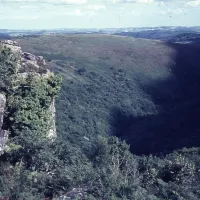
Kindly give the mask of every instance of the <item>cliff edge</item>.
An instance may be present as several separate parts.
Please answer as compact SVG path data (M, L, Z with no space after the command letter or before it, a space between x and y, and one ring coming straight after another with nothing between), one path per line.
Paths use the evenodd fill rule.
M56 76L48 70L45 60L42 56L37 56L27 52L23 52L17 41L8 40L0 41L1 54L0 63L1 72L0 93L0 154L2 154L4 149L5 143L10 136L16 134L26 128L28 128L32 131L39 131L36 129L40 129L40 132L45 132L46 137L52 139L56 137L55 114L56 111L55 106L55 98L56 94L59 89L58 85L55 83L59 82Z

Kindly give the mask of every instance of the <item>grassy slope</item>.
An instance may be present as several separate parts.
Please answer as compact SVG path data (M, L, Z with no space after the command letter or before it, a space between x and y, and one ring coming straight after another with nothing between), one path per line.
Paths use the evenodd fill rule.
M114 134L126 139L132 146L133 151L139 153L152 153L163 152L164 149L171 150L185 146L198 145L200 144L197 137L199 128L198 121L199 114L198 110L199 100L198 90L200 85L199 80L200 47L167 44L162 42L142 39L137 39L126 37L102 35L62 35L60 36L43 36L35 38L31 38L17 39L24 51L28 51L38 55L42 55L48 60L52 70L62 73L64 79L61 94L57 102L57 123L59 132L75 144L85 146L85 142L90 143L83 138L86 136L91 140L95 138L97 134ZM181 122L184 126L180 125Z

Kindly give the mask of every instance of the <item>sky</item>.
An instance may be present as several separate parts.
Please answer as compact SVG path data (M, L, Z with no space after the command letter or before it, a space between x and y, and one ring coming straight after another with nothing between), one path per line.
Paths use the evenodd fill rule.
M173 26L200 26L200 0L0 0L0 29L46 29L69 28L114 28L137 27Z

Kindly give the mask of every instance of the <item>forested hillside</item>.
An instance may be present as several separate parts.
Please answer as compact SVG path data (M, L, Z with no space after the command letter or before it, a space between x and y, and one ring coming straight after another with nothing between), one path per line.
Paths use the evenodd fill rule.
M18 130L9 140L10 147L0 158L0 198L11 200L36 200L41 199L62 200L66 199L99 200L160 200L164 199L185 200L198 200L200 196L200 152L198 140L198 79L199 50L197 47L171 46L161 42L109 36L44 36L35 38L23 38L18 40L23 50L43 56L47 59L50 69L62 76L62 87L56 102L57 137L53 141L44 137L47 131L40 128L46 125L43 116L44 112L38 115L41 119L33 117L30 112L34 114L36 109L31 102L33 98L44 110L49 106L48 96L59 91L60 77L36 83L32 79L27 83L32 89L28 90L24 87L16 93L17 98L10 105L10 111L13 105L18 108L21 114L17 119ZM10 55L8 50L8 54L1 53L1 69L8 73L6 66L10 63ZM29 122L30 126L23 125L28 113L30 114L25 122ZM187 139L191 143L184 143L183 136ZM13 64L8 66L15 66L17 60L12 60Z
M18 40L23 49L37 54L41 54L48 60L52 70L63 75L63 80L62 90L57 102L57 119L58 131L67 139L79 146L84 147L84 142L88 143L84 136L90 139L96 138L96 135L115 135L127 141L131 146L132 152L136 154L165 153L184 147L196 147L200 144L199 131L200 128L198 120L199 116L199 100L200 72L199 68L200 64L200 47L190 45L172 44L154 40L147 40L116 36L100 35L64 35L62 36L43 36L35 38L23 38Z

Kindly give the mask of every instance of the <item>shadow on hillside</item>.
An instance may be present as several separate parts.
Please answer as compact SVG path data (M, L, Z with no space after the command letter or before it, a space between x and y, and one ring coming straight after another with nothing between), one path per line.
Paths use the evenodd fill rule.
M160 113L156 115L140 117L135 117L130 114L126 114L121 110L115 107L111 112L113 119L112 126L115 127L112 134L126 140L131 146L131 151L134 153L139 155L144 154L164 154L180 148L187 147L187 148L200 146L200 46L185 45L177 44L169 44L170 47L175 49L177 53L174 59L174 65L170 66L171 75L167 80L150 82L148 85L143 85L142 87L151 97L156 105L158 105L161 109Z

